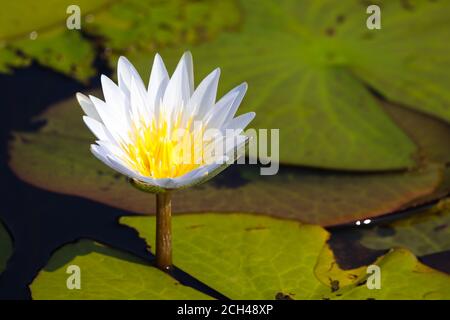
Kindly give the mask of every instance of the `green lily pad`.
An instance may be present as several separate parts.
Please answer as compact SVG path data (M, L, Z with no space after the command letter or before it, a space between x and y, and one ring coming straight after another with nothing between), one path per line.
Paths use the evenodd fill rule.
M154 1L127 0L115 2L105 10L98 12L92 22L87 25L87 32L102 37L104 44L109 50L112 56L116 57L118 53L143 50L149 50L162 47L175 46L182 44L193 44L208 41L215 38L221 31L233 30L238 26L242 17L239 6L238 1L234 0L198 1L173 0L169 1L153 0Z
M398 105L384 103L383 106L384 110L390 115L400 128L404 130L408 135L416 144L419 148L418 157L419 157L418 162L437 163L446 164L450 163L450 150L449 146L450 136L450 125L447 123L434 117L428 117L423 114Z
M32 0L23 0L21 1L10 1L2 4L2 10L0 13L0 41L4 40L18 39L24 37L28 37L30 32L35 31L39 33L51 29L56 26L66 26L66 19L70 16L66 12L68 7L73 4L79 5L82 16L100 8L106 4L112 2L111 0L78 0L75 2L68 0L47 0L44 2L38 3Z
M85 41L79 32L68 30L61 28L48 31L38 36L36 40L25 39L15 41L11 46L12 49L17 50L22 53L27 57L31 57L43 65L51 67L58 71L84 81L95 75L95 71L92 65L95 57L95 53L93 47L89 42ZM67 48L71 48L69 51Z
M10 236L8 232L1 221L0 222L0 274L2 273L6 266L6 264L12 252L13 248L12 242Z
M0 56L0 71L7 72L13 67L27 66L33 58L41 64L52 68L67 75L72 76L84 82L96 73L92 65L95 55L95 49L81 34L78 30L68 30L66 24L66 19L70 16L66 12L68 7L74 2L66 0L51 0L40 3L30 0L5 2L0 13L0 44L2 48ZM82 0L75 3L80 7L80 11L83 18L90 13L101 8L110 1L107 0ZM81 19L81 26L83 29L85 21Z
M416 214L408 218L393 222L386 225L382 225L359 231L362 237L361 242L364 246L374 249L384 249L394 247L404 247L409 249L419 256L431 254L443 251L450 250L450 201L447 200L428 210L422 213Z
M314 267L321 250L328 237L327 231L317 226L301 225L295 222L288 222L267 217L237 214L224 215L217 214L179 216L173 219L173 228L174 264L201 281L207 284L231 299L274 299L278 292L287 294L294 293L299 298L307 298L315 292L316 287L325 290L327 286L322 286L314 276ZM123 217L121 222L137 229L140 235L147 240L151 248L154 248L155 219L140 217L133 218Z
M5 73L11 72L10 71L10 69L14 67L21 67L29 65L30 60L24 57L18 55L10 48L5 48L1 43L0 46L0 72Z
M356 170L383 170L410 167L414 165L412 158L415 148L412 142L390 120L377 106L371 95L363 86L340 69L319 69L309 65L305 57L307 53L297 47L291 58L278 55L299 46L298 39L293 38L291 42L279 44L277 40L268 47L268 39L284 39L284 35L277 33L273 35L269 33L256 38L257 35L232 35L224 36L208 45L191 48L196 61L202 62L195 65L198 80L215 67L219 66L223 69L220 84L220 94L245 80L249 83L249 90L239 112L256 111L257 115L251 126L257 129L280 129L280 154L279 158L282 163L337 169ZM146 53L135 56L130 56L142 73L147 72L151 57ZM172 49L175 53L168 50L160 50L165 61L172 66L179 57L184 49ZM371 151L365 153L360 152L365 148ZM353 101L359 101L357 107ZM269 15L268 20L273 18Z
M63 300L74 299L84 300L91 299L169 299L173 300L184 299L208 299L209 297L191 288L182 285L168 275L145 262L132 256L107 247L88 240L81 240L76 243L67 245L55 252L46 267L38 275L30 286L33 299L59 299ZM70 276L75 275L68 266L78 266L80 271L80 289L68 289L67 283Z
M93 64L96 48L100 43L107 48L105 53L113 55L135 49L146 49L183 43L195 43L208 41L224 30L232 30L240 21L240 12L236 0L204 1L187 1L177 0L167 1L153 0L149 1L129 0L120 1L108 0L80 0L75 3L81 10L81 31L86 35L98 39L89 39L77 30L67 30L66 21L69 16L66 9L74 3L70 1L49 0L38 4L31 0L22 0L3 5L0 16L0 72L7 72L14 67L26 66L34 59L43 65L85 82L95 74Z
M220 35L216 41L189 47L197 61L196 70L199 79L218 66L222 67L221 93L244 80L249 82L249 91L240 111L256 111L257 116L252 124L257 128L280 128L280 160L284 163L347 170L380 170L404 168L413 166L414 145L390 120L379 107L374 96L366 87L367 82L393 100L440 117L450 121L450 96L447 89L450 79L442 66L449 55L449 45L441 40L447 38L450 28L447 13L450 5L444 1L423 2L412 12L402 7L401 1L381 1L384 27L380 31L366 29L366 3L361 1L341 1L338 5L333 1L242 1L244 23L237 32ZM151 58L144 52L137 52L130 57L142 72L148 72ZM174 66L184 48L168 48L159 51L170 66Z
M356 281L351 285L342 288L328 295L326 299L360 300L358 299L369 300L450 300L450 277L447 275L421 264L411 252L405 249L395 249L379 259L374 264L380 268L381 276L380 289L369 289L366 284L370 279L371 274L370 270L366 270L358 276Z
M405 132L409 135L419 148L417 159L419 163L436 163L444 166L442 180L438 187L435 191L422 197L415 199L411 202L404 205L403 209L410 207L420 205L438 199L442 198L448 195L450 191L450 158L450 149L447 144L450 140L450 125L443 121L433 117L428 117L398 105L383 103L384 109Z
M275 2L269 0L253 1L222 0L212 3L207 1L138 1L79 0L78 4L83 15L82 29L85 34L97 36L106 47L112 65L116 65L117 55L125 53L133 56L146 73L154 50L161 51L172 66L184 47L192 47L197 60L202 62L196 70L202 75L219 65L224 69L222 91L241 81L249 80L250 90L242 111L257 109L258 113L255 123L257 128L281 128L281 162L328 168L358 170L378 170L414 167L415 146L379 109L372 95L366 88L366 83L392 100L440 117L448 121L450 116L448 87L449 75L445 73L449 47L443 39L448 38L450 28L446 13L449 5L446 1L418 1L406 6L404 1L378 1L382 8L382 30L369 30L365 28L367 2L354 0L341 1L338 5L332 0L320 1L306 0L301 2L286 0ZM26 65L33 60L84 81L94 74L92 63L94 52L92 41L85 38L77 31L70 31L65 28L66 9L70 2L51 0L39 5L30 0L4 4L0 17L0 70ZM235 55L240 59L229 59Z
M260 176L257 167L236 165L209 182L199 187L175 193L173 206L175 212L224 211L238 211L263 213L323 225L331 225L379 215L398 209L416 198L432 193L440 183L442 168L438 165L432 165L422 169L409 172L370 174L339 173L300 169L282 166L279 173L274 176ZM81 117L81 109L73 98L50 108L36 120L46 120L46 125L36 132L30 133L16 133L10 144L10 166L17 176L31 184L51 191L84 197L134 212L154 212L154 202L152 196L138 191L125 182L125 178L109 169L90 154L89 147L94 138L86 128ZM241 201L227 201L231 198L239 198Z
M234 174L228 180L232 183L233 179L242 179L243 183L237 187L222 187L221 183L216 181L199 187L180 192L178 200L181 212L203 211L212 210L219 212L239 211L264 213L276 217L294 219L299 221L327 226L342 224L365 218L379 216L396 210L404 206L413 199L433 192L441 180L441 171L440 167L433 166L421 171L406 173L391 173L372 175L357 175L333 173L328 173L288 168L281 168L280 173L274 176L260 176L257 168L247 167L237 167ZM238 199L231 203L228 199ZM174 203L176 209L178 204Z
M430 114L450 122L450 94L447 89L450 79L450 75L445 71L449 63L450 43L441 40L450 37L450 22L446 13L450 11L450 3L446 1L429 1L425 0L411 1L391 1L387 0L380 2L382 13L382 29L377 32L370 33L357 25L362 20L356 20L345 29L345 37L354 38L361 36L372 37L366 41L358 41L358 46L352 46L352 51L360 59L354 59L351 68L352 72L364 82L378 91L390 100Z
M369 276L364 268L345 270L333 266L337 264L326 242L330 235L321 227L253 215L236 214L226 216L218 214L194 214L174 217L173 225L174 264L231 299L271 299L280 298L303 299L366 299L370 298L383 299L450 299L450 277L423 265L408 251L404 249L393 250L375 262L381 269L381 290L371 290L361 284ZM152 248L154 244L155 219L151 217L123 217L121 222L137 229L140 235L145 238Z

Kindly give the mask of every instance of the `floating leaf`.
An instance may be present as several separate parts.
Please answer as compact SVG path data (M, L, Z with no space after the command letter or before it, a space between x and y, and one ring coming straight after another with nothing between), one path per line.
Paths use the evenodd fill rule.
M21 52L27 56L33 58L43 65L50 66L58 71L81 80L86 80L95 74L92 64L95 57L95 54L91 44L84 40L79 32L61 29L57 29L46 32L41 35L34 41L29 39L15 41L10 47ZM69 50L66 48L72 48Z
M320 227L253 215L237 214L225 215L216 214L192 214L173 218L174 264L211 287L232 299L271 299L280 298L303 299L322 299L335 298L366 299L370 298L383 299L450 299L450 277L423 265L407 250L394 250L374 262L381 268L381 290L370 290L360 282L367 280L366 268L343 271L339 268L326 242L330 234ZM120 221L137 229L140 234L153 248L155 221L154 217L124 217Z
M409 135L419 148L418 157L418 161L422 163L438 163L444 167L443 171L442 180L440 184L433 193L424 196L414 200L403 207L406 208L426 203L447 196L450 191L450 167L447 166L450 162L450 150L449 146L450 136L450 125L438 119L432 117L428 117L421 113L418 113L397 105L384 103L385 110L404 131Z
M12 242L10 236L8 232L0 220L0 274L2 273L6 266L6 264L12 252Z
M341 288L325 297L326 299L365 300L450 300L450 277L447 275L421 264L411 252L405 249L395 249L378 259L374 264L380 268L381 283L379 289L369 289L366 283L370 280L371 274L370 269L359 275L356 282L351 285Z
M167 1L153 1L127 0L117 2L95 15L95 19L87 25L87 32L94 34L103 38L105 46L115 54L131 50L150 49L166 46L177 46L181 44L192 44L211 40L224 30L233 30L239 23L242 18L237 0L195 1L177 0Z
M366 284L370 277L365 266L350 270L341 270L326 242L330 235L321 227L259 216L236 213L228 216L217 214L192 214L173 218L174 239L174 263L186 272L232 299L450 299L450 277L423 265L406 249L393 250L373 263L381 268L381 290L369 290ZM34 299L204 299L208 297L191 288L184 286L146 262L127 254L87 240L82 240L74 244L70 244L58 250L30 286ZM136 228L153 248L154 217L123 217L121 222ZM72 283L73 272L67 272L68 266L79 266L81 289L68 290L67 283Z
M417 145L419 148L419 161L424 162L431 162L445 164L443 165L450 163L450 150L449 146L450 136L450 125L443 121L433 117L428 117L421 113L415 112L404 107L393 104L388 104L383 104L384 109L393 119L410 137Z
M371 86L390 100L436 116L450 123L450 94L447 89L450 82L450 76L447 71L450 61L450 43L441 40L450 37L450 22L447 14L450 10L450 3L446 1L429 1L425 0L411 1L396 0L398 1L385 0L380 2L382 13L382 30L372 32L363 28L367 15L354 20L344 28L342 38L350 39L352 53L356 57L352 61L351 70L365 83ZM367 41L358 41L362 36Z
M369 217L374 217L394 211L422 194L427 194L433 191L440 181L441 173L439 167L430 167L426 170L407 173L391 173L371 175L359 175L332 173L289 168L282 167L276 176L260 176L257 168L237 166L235 170L236 174L231 173L229 177L225 174L217 180L198 188L180 192L178 201L182 207L183 212L212 210L220 212L240 211L253 212L260 212L277 217L295 219L304 222L318 224L327 226L341 224ZM235 187L227 187L227 183L233 184L235 180L243 180L242 184ZM229 199L240 199L230 203Z
M41 3L31 0L23 0L21 1L12 1L2 4L2 9L0 13L0 43L2 48L0 52L0 71L7 71L12 67L25 66L34 58L41 64L53 68L58 71L84 81L91 77L95 72L92 65L95 55L94 48L87 40L83 38L78 30L67 30L66 20L69 16L67 9L74 2L66 0L48 0ZM80 7L81 14L85 15L100 8L110 1L107 0L78 0L76 5ZM83 19L80 26L84 27Z
M115 56L119 53L133 49L152 48L183 43L196 43L212 39L223 30L231 30L241 21L240 12L236 0L204 1L185 1L179 0L165 1L153 0L149 1L129 0L118 1L110 0L78 0L76 4L80 9L82 17L81 22L82 33L92 38L85 37L77 30L67 30L66 20L73 11L67 12L68 7L74 3L66 0L49 0L39 4L31 0L23 0L4 4L0 15L0 71L7 72L13 67L26 66L33 59L46 66L83 81L87 80L96 73L92 65L95 55L95 49L93 43L93 37L97 37L107 49L106 53Z
M0 45L0 72L8 73L12 67L20 67L25 66L29 64L29 59L26 58L16 54L11 48L5 48Z
M365 27L367 2L355 0L340 1L339 5L330 0L320 1L306 0L301 2L285 0L274 3L270 0L252 1L222 0L218 1L138 1L78 0L83 15L82 28L85 33L103 39L114 66L118 54L135 51L146 70L150 62L147 53L142 54L139 50L196 45L193 51L201 57L203 73L218 65L231 72L225 79L228 87L245 77L254 89L249 91L248 109L268 110L277 112L260 112L255 124L262 128L282 127L282 140L285 146L295 143L303 148L281 148L283 162L335 168L377 170L411 167L414 146L379 110L365 87L367 83L390 99L449 120L449 95L446 89L450 80L445 67L449 61L447 38L450 30L446 13L450 5L445 1L417 1L412 5L404 1L379 1L383 11L382 30L369 30ZM69 31L77 35L67 36L65 23L69 1L50 0L38 5L33 0L6 3L0 15L0 70L29 63L29 58L35 58L43 64L84 80L94 72L91 66L93 51L88 39L81 39L77 31ZM165 52L173 63L180 50L166 49ZM296 125L289 127L285 124L287 116ZM320 130L316 130L318 122L323 122ZM22 51L28 55L24 58L17 51ZM202 43L217 39L207 46ZM362 156L361 150L371 150ZM237 55L240 59L229 59ZM222 36L223 31L231 31Z
M209 297L189 287L184 286L165 273L153 267L146 262L132 256L107 247L88 240L82 240L74 244L67 245L60 249L54 254L45 268L38 275L30 287L33 299L141 299L169 299L174 300L183 299L208 299ZM80 289L68 289L67 282L73 282L69 277L75 273L67 272L67 268L73 265L78 266L80 271Z
M66 9L75 2L68 0L48 0L38 3L32 0L22 0L20 1L10 1L2 3L2 10L0 13L0 40L6 39L7 40L18 39L22 37L28 37L32 31L42 32L56 26L66 26L66 20L69 16ZM77 0L75 5L79 6L82 15L86 14L112 1L110 0Z
M404 168L413 166L414 145L389 119L380 109L373 94L365 87L367 82L396 101L450 120L449 95L447 89L450 79L443 66L448 61L449 45L441 40L449 34L448 3L441 1L423 3L412 12L402 7L400 1L382 1L384 26L382 30L367 30L366 25L366 2L353 0L341 1L337 6L335 1L255 1L242 1L244 21L242 27L236 32L221 35L214 41L189 48L196 59L200 78L217 66L222 67L222 92L245 80L249 82L249 90L241 112L256 111L257 116L252 124L258 129L280 128L280 160L285 163L337 169L358 170L380 170ZM144 71L148 70L151 59L147 53L137 51L131 59ZM160 50L168 64L173 67L184 48Z
M450 201L447 200L426 211L392 223L385 225L376 226L369 229L361 229L360 233L362 237L361 242L364 246L374 249L385 249L395 247L404 247L409 249L419 256L431 254L443 251L450 250Z
M201 187L175 193L174 208L175 212L224 211L239 211L263 213L323 225L331 225L379 215L395 210L416 198L432 193L441 181L441 168L436 165L410 172L370 174L337 173L293 168L282 166L279 173L274 176L260 176L257 167L237 165ZM134 212L154 212L153 202L150 196L136 190L126 183L124 178L110 170L90 154L89 146L94 139L81 120L81 110L73 98L66 102L53 106L38 119L48 122L36 133L17 133L10 145L10 166L20 178L36 186L57 192L81 196ZM239 197L241 201L230 202L229 199Z

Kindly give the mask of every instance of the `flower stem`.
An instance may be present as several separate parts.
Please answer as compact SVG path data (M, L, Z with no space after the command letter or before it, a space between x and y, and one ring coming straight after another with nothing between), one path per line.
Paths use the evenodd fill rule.
M156 194L156 264L158 268L164 271L168 271L172 265L172 245L171 222L171 192L165 192Z

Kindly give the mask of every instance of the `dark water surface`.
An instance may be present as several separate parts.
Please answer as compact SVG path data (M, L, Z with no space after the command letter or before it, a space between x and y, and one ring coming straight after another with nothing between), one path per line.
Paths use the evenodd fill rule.
M7 146L11 131L31 131L39 129L44 123L34 123L31 119L42 112L48 106L72 96L77 92L99 86L99 79L93 79L88 87L72 79L35 64L27 68L16 70L13 75L0 74L1 102L0 135L0 170L1 174L0 185L2 204L0 208L0 218L6 225L14 240L14 251L4 272L0 277L0 299L30 299L29 285L37 274L47 263L52 253L63 245L83 238L87 238L133 254L142 258L150 264L153 260L153 256L149 254L144 240L139 237L134 229L117 223L118 218L125 213L118 209L82 198L52 193L32 186L16 178L9 168ZM330 242L341 266L345 268L352 268L373 262L385 250L370 250L359 245L357 235L352 228L338 228L329 230L333 233ZM180 270L175 268L172 272L173 277L182 282L216 298L227 298ZM433 267L450 273L450 251L423 257L422 261ZM233 169L228 176L224 172L221 178L233 186ZM111 71L100 65L101 73L109 74Z

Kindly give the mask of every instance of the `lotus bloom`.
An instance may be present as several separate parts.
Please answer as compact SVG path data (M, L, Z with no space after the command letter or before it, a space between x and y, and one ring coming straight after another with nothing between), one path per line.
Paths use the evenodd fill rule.
M247 87L246 83L239 85L216 102L216 96L220 72L219 68L213 71L194 89L193 63L191 54L187 51L182 57L170 79L161 57L157 53L155 57L147 90L137 71L126 58L120 57L118 64L118 85L102 74L101 81L105 101L78 93L77 98L86 115L83 119L88 127L98 139L91 147L92 153L109 167L129 177L134 185L140 188L157 194L157 262L159 267L166 269L171 264L170 225L170 190L177 189L204 182L220 172L235 160L242 152L248 139L242 132L256 114L252 112L236 117L236 112L245 94Z
M182 57L170 79L159 53L155 56L147 90L133 65L125 57L120 57L118 64L118 85L102 74L101 81L105 102L93 96L87 97L81 93L77 94L78 101L86 114L83 118L88 127L98 139L91 147L92 153L100 160L113 169L129 177L137 182L163 189L177 189L205 181L225 168L240 154L238 150L245 146L247 137L241 134L245 128L256 115L252 112L236 117L235 114L246 92L247 84L243 83L232 90L216 103L216 98L220 69L215 69L194 89L194 81L192 55L187 51ZM209 161L205 154L214 149L217 153L218 141L223 142L223 154L214 154L216 161ZM204 136L208 129L216 129L216 134ZM226 134L232 130L234 134Z

